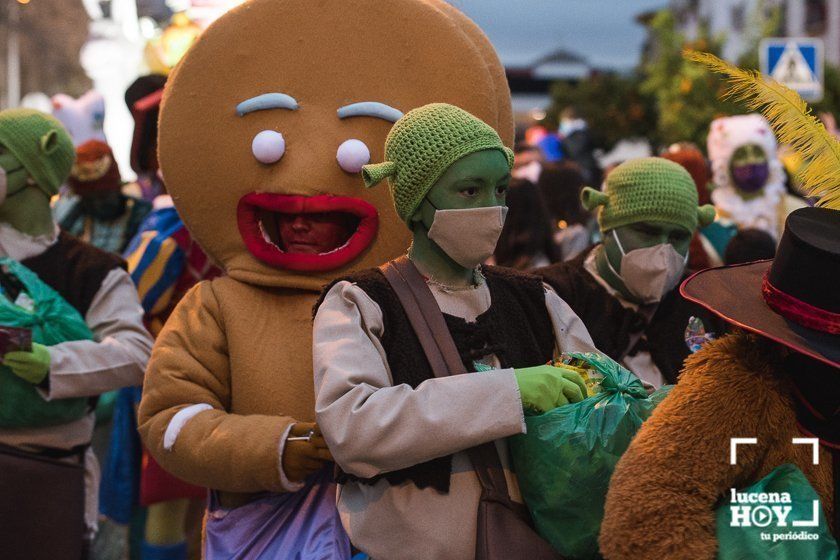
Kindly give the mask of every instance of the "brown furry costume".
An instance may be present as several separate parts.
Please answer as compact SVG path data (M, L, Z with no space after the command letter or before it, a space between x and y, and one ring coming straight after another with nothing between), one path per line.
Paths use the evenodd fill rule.
M281 492L281 437L294 421L314 421L311 333L311 311L322 285L337 277L380 264L405 252L409 234L395 213L387 189L365 189L360 175L342 171L336 160L337 147L350 138L361 140L370 148L371 161L381 161L383 143L392 123L368 116L339 119L337 109L358 102L383 102L403 112L431 102L448 102L464 108L496 127L506 144L512 144L513 128L509 93L503 69L487 38L469 19L442 0L251 0L227 13L204 32L170 77L161 110L159 153L163 174L180 216L204 250L229 276L200 284L184 297L158 338L148 370L138 417L140 433L151 454L170 472L189 482L223 491L222 505L241 504L249 498L240 493ZM348 197L376 208L379 228L371 244L351 261L330 270L295 270L271 265L256 257L243 240L238 210L245 197L253 193L265 197ZM265 129L281 132L288 146L281 160L269 166L256 161L250 145L256 134ZM298 100L299 110L261 110L239 117L236 108L244 99L280 91ZM206 408L169 433L176 413L196 405Z
M756 481L781 464L792 463L799 467L819 494L828 520L832 519L833 503L832 461L830 454L820 447L819 466L811 465L812 449L809 445L793 445L790 438L803 436L797 429L791 386L779 367L784 350L763 338L738 331L709 344L688 359L678 384L641 429L618 464L610 484L600 536L601 553L609 560L679 559L692 560L714 559L716 554L715 515L716 502L733 487L742 487ZM738 465L729 465L731 437L757 437L758 444L738 447Z

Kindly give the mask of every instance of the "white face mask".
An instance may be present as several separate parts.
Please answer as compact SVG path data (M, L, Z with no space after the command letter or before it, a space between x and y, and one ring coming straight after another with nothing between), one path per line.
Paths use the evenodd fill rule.
M504 205L470 209L436 209L428 235L445 253L457 263L465 268L471 269L486 261L493 253L501 233L508 210Z
M622 254L621 263L621 274L617 272L607 258L607 264L611 271L621 279L627 291L641 303L648 304L661 301L662 297L676 286L683 274L688 258L688 253L684 256L680 255L672 245L667 243L655 245L647 248L635 249L626 254L616 233L613 229L612 234Z

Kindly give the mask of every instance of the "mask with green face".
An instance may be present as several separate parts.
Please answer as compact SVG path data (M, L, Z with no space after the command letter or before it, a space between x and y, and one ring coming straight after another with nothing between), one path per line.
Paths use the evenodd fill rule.
M651 246L625 251L614 228L611 232L621 254L620 273L614 269L608 257L606 262L611 271L620 279L627 290L638 303L649 304L658 302L677 285L683 274L688 258L688 251L683 257L674 247L671 243L661 243Z
M497 132L478 118L455 106L437 103L414 109L397 121L388 136L385 146L386 162L363 166L363 175L366 185L370 187L387 178L398 214L414 232L411 258L423 260L431 272L442 275L459 274L465 269L472 269L492 255L501 232L506 214L505 197L513 160L512 152L503 145Z
M733 182L739 191L749 197L757 195L767 182L770 172L767 158L761 147L754 144L748 144L737 149L733 155L730 166L730 171Z
M510 169L506 158L500 150L484 150L463 157L447 169L429 191L421 208L412 216L412 222L423 226L414 228L415 236L424 235L433 242L450 258L463 268L471 269L486 261L493 253L501 233L507 213L505 199L510 177ZM429 221L429 210L434 210Z
M428 238L435 242L447 255L464 268L473 268L485 262L494 252L503 228L508 209L505 205L475 208L436 210L432 225L428 231Z

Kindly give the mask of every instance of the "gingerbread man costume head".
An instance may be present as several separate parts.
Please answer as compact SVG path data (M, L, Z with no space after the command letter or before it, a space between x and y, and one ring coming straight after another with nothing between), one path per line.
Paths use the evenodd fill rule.
M382 161L382 146L392 123L407 111L431 102L447 102L466 109L497 129L508 146L513 132L509 92L502 67L486 37L468 18L441 0L343 0L339 1L253 0L229 12L209 28L172 73L162 106L159 153L163 174L180 214L201 246L235 279L251 284L315 290L332 278L387 261L403 252L409 241L384 189L366 190L359 171L364 163ZM285 245L277 232L285 216L303 214L338 216L347 229L340 245L325 252L297 252Z

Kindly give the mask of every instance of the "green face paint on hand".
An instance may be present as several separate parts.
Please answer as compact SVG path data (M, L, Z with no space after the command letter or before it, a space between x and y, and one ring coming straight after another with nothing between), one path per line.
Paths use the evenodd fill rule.
M433 186L410 221L414 237L410 256L423 269L438 280L457 283L472 281L472 268L483 261L492 253L501 231L506 210L505 200L510 178L508 160L500 150L485 150L467 155L450 166Z

